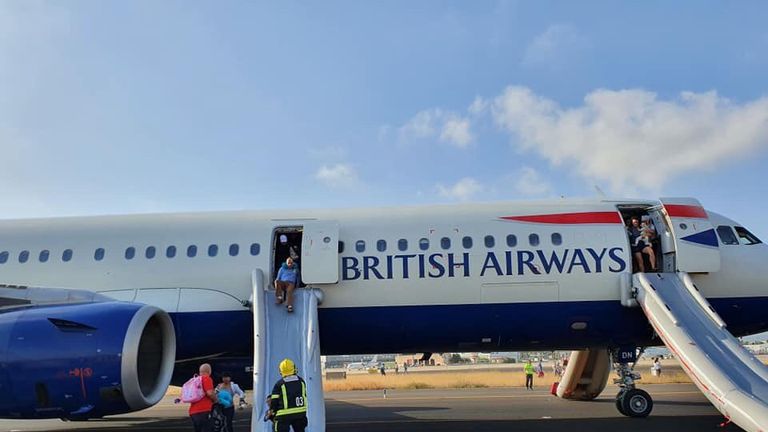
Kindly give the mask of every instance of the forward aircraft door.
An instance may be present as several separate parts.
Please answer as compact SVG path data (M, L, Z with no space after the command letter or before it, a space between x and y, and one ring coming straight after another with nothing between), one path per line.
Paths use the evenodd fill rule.
M713 225L709 220L706 212L697 199L691 198L662 198L661 201L667 221L674 238L675 254L675 260L677 264L677 271L693 273L700 272L714 272L720 270L720 253L718 240Z
M306 284L328 284L337 283L339 279L339 255L338 251L339 237L339 227L337 221L307 221L303 226L301 257L301 273L302 281Z

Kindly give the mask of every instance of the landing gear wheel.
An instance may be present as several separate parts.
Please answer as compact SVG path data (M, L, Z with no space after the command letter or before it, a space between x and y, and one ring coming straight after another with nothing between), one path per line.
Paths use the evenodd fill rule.
M647 417L651 412L653 408L653 401L649 394L643 390L639 389L632 389L625 391L621 398L622 413L629 416L638 418L643 417Z
M616 396L615 401L616 408L622 415L626 416L630 415L625 411L624 412L623 403L623 397L626 392L627 391L622 389L619 392Z

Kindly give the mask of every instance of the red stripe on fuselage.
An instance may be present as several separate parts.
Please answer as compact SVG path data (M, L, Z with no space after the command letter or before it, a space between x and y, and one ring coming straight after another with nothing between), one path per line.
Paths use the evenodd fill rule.
M702 207L698 206L685 205L665 204L664 207L670 217L694 218L698 218L707 219L708 217L707 213Z
M500 217L500 219L512 221L535 223L550 224L621 224L622 220L618 212L584 212L582 213L568 213L541 215L515 216L508 216Z

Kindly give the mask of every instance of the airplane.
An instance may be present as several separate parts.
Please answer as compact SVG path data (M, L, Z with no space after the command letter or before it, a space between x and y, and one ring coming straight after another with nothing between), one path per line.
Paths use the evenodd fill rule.
M252 211L77 217L0 221L0 332L0 417L86 419L139 410L157 404L169 384L180 385L206 360L217 370L228 366L247 372L253 360L252 272L260 268L270 282L292 248L300 250L298 260L303 286L322 289L324 301L317 311L322 355L346 354L575 350L557 396L591 400L603 391L612 364L619 375L618 411L638 418L650 414L651 396L634 385L639 376L631 369L639 348L663 344L676 347L678 358L694 358L676 343L684 337L667 330L667 321L680 325L681 315L654 309L654 285L680 279L673 288L698 291L697 304L712 306L707 316L720 318L735 337L768 330L768 286L762 272L768 260L768 248L742 224L705 209L693 198L637 200L599 198L365 209ZM658 235L654 240L655 264L641 253L646 268L658 267L659 278L639 271L625 227L631 217L651 219ZM720 409L731 399L709 391L706 396ZM698 363L684 369L700 379Z
M379 368L378 356L374 356L370 361L356 362L347 363L346 368L348 370L366 370L375 368Z

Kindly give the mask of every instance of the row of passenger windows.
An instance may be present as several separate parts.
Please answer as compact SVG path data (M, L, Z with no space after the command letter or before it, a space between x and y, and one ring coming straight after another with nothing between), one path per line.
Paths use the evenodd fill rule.
M154 259L158 253L156 246L148 246L143 250L143 254L146 259ZM133 260L137 254L137 248L132 246L125 249L123 257L127 260ZM240 255L240 244L233 243L228 246L228 255L234 257ZM170 259L177 257L178 251L176 246L170 245L165 250L165 256ZM185 252L187 257L192 258L198 255L198 245L188 245ZM99 261L103 260L106 256L106 252L105 248L96 248L93 255L94 260ZM210 244L207 248L207 256L212 257L219 255L219 246L216 244ZM50 261L51 253L49 250L43 250L39 252L38 261L44 263ZM64 263L72 260L74 253L72 249L66 249L62 252L61 259ZM30 257L30 251L24 250L18 254L18 262L23 263L29 262ZM260 254L260 243L251 243L249 252L251 256L256 256ZM8 262L10 258L10 254L7 250L0 252L0 264L4 264Z
M442 237L439 242L440 248L444 250L450 250L452 243L451 237ZM492 235L486 235L483 239L483 244L488 248L493 248L496 244L496 238ZM533 233L528 236L528 242L530 246L536 247L540 245L540 235ZM471 236L466 236L461 239L462 248L471 249L474 244L474 240ZM506 245L509 247L516 247L518 243L517 237L513 234L506 235ZM387 252L387 240L380 239L376 241L376 250L380 252ZM562 244L562 235L559 233L553 233L550 237L552 245L558 246ZM426 238L421 238L418 242L418 246L420 250L425 251L430 248L430 240ZM408 239L398 239L396 248L400 251L408 251ZM355 241L355 251L359 253L365 252L366 248L366 242L362 240ZM343 250L343 244L340 248L341 253Z
M154 246L148 246L143 251L143 256L147 259L155 259L158 255L158 249ZM190 245L180 252L190 258L196 257L199 251L197 245ZM134 260L139 252L135 246L126 248L123 255L126 260ZM176 245L167 246L164 252L166 258L170 259L174 258L180 253ZM488 248L495 248L497 239L492 235L487 235L483 237L483 245ZM233 243L228 246L227 251L228 255L234 257L240 254L240 244ZM218 244L210 244L206 251L208 257L217 257L220 252ZM442 237L439 242L441 250L450 250L453 241L448 237ZM535 247L540 246L540 238L538 234L533 233L528 236L528 245ZM101 261L106 257L106 248L96 248L93 255L94 260ZM519 241L514 234L510 234L505 237L507 247L516 247ZM50 261L51 255L49 250L41 250L38 256L38 261L44 263ZM474 245L474 238L466 236L461 239L462 248L471 249ZM552 245L557 246L562 245L562 234L553 232L550 237ZM74 253L72 249L65 249L60 257L63 262L68 262L72 260ZM24 250L18 254L18 261L23 264L30 260L30 251ZM387 240L376 240L376 250L380 252L387 252ZM422 237L418 242L419 250L426 251L430 246L430 240ZM398 239L397 244L398 251L408 251L408 239ZM260 254L260 243L251 243L249 252L253 257ZM365 252L367 243L363 240L358 240L355 244L355 250L359 253ZM6 264L9 260L11 254L7 251L1 251L0 256L0 264ZM343 252L343 242L339 243L339 253Z

